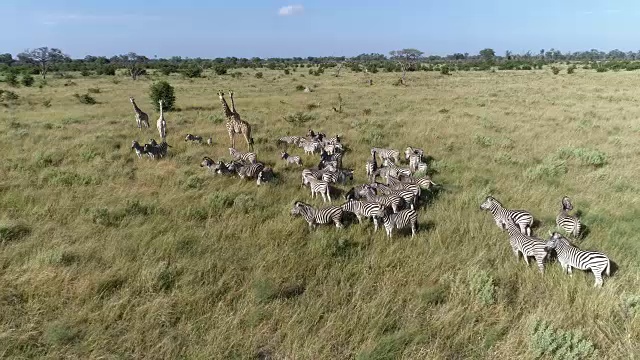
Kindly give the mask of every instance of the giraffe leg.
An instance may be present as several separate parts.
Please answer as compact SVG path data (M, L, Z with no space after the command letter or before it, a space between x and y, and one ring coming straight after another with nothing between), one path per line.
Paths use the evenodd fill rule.
M243 134L249 151L253 151L253 145L251 140L249 136L245 131Z

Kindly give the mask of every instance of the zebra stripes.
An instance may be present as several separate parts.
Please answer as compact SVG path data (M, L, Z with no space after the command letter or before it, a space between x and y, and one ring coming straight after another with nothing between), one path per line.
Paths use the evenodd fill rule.
M342 220L343 212L342 208L335 206L331 206L317 209L308 204L304 203L300 201L296 201L293 206L291 213L293 216L300 215L304 218L312 229L318 224L329 224L333 222L337 228L343 228Z
M520 228L521 233L528 235L531 235L531 226L533 223L533 216L528 212L524 210L511 210L504 208L500 202L491 196L488 196L479 208L489 211L493 216L497 226L504 230L506 229L509 218L513 219L514 221Z
M260 163L251 163L253 164L248 164L241 167L237 169L238 176L242 179L248 178L250 179L257 178L258 174L264 169L264 164Z
M286 162L287 166L290 164L295 164L299 166L302 166L302 161L300 157L301 156L292 156L290 155L286 152L281 152L281 159L282 159Z
M376 159L376 152L372 150L371 153L371 160L368 161L365 166L366 172L369 182L371 182L375 181L375 174L378 169L378 167Z
M562 229L569 234L575 237L579 235L581 228L581 224L580 219L575 216L570 215L568 212L573 209L573 207L569 198L565 196L562 199L562 208L556 218L556 223L558 227Z
M383 223L388 237L391 238L393 229L401 229L409 227L411 228L412 234L411 236L414 237L416 233L418 224L417 219L417 212L413 209L406 209L397 213L385 214L382 218Z
M379 203L375 202L366 202L355 200L349 200L340 207L345 211L354 213L360 223L362 223L362 217L369 218L373 218L374 224L374 231L377 231L378 227L378 218L382 218L386 214L385 206Z
M410 147L407 147L405 151L405 158L406 160L410 160L410 156L414 154L419 155L420 159L421 160L424 155L424 150L422 149Z
M347 180L353 180L353 170L346 170L338 169L334 171L327 171L322 174L322 180L331 183L338 183L345 184Z
M409 161L409 169L413 172L415 172L419 170L420 164L422 164L427 165L423 163L422 162L422 156L418 154L410 154L408 159ZM426 171L426 165L425 167L424 165L425 169Z
M300 144L301 138L302 137L296 136L286 136L279 138L278 143L279 144L292 144L297 146Z
M187 134L185 138L185 142L191 141L194 142L202 143L203 139L201 136L194 135L189 133L190 134Z
M377 182L369 185L378 192L387 195L395 195L400 197L404 199L405 203L409 205L412 209L415 208L416 202L417 202L416 195L413 191L407 190L395 190L386 185Z
M257 159L257 157L255 153L251 152L243 153L233 148L229 148L229 152L233 159L236 160L240 160L247 163L251 164L252 163L256 163Z
M538 266L540 272L544 274L544 261L547 256L546 245L542 240L534 237L525 235L520 232L520 227L514 222L512 218L509 218L506 224L510 243L513 251L517 258L519 257L519 253L522 253L525 263L529 266L529 257L534 257Z
M376 195L375 191L370 185L365 185L360 188L357 195L365 197L366 200L370 202L375 202L379 203L383 205L394 213L398 212L400 208L404 206L405 200L401 196L392 194L388 195ZM355 193L355 189L352 188L347 194L348 197L350 193Z
M398 163L399 153L399 151L392 149L391 149L375 148L375 147L370 150L373 156L375 152L376 153L380 156L382 160L388 159L394 162L394 163Z
M316 178L311 176L307 176L303 178L304 185L309 184L312 198L316 198L315 197L317 193L321 194L324 202L328 201L331 202L330 189L329 183L325 181L316 179Z
M568 272L572 276L572 268L583 270L590 270L593 272L595 279L594 287L601 287L603 283L602 273L605 272L607 276L610 276L610 269L611 267L609 258L604 254L599 252L582 250L574 246L564 237L560 234L554 231L546 244L547 250L555 249L558 261L564 272Z

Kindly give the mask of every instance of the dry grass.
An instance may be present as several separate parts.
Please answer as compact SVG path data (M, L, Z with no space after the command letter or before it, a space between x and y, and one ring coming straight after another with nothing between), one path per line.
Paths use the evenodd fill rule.
M408 87L392 86L398 74L375 74L373 86L366 86L362 75L343 70L340 76L300 77L300 70L289 75L261 69L265 77L259 80L250 69L238 80L227 76L189 80L171 76L169 80L176 89L178 111L166 114L172 157L160 161L138 160L130 148L131 140L157 137L155 113L146 99L150 80L76 78L74 86L62 86L66 80L49 80L47 87L13 89L21 98L0 106L1 152L0 215L0 358L253 358L263 356L294 359L526 358L554 352L540 347L541 338L582 331L578 345L608 358L631 358L640 352L639 251L638 153L640 149L639 73L631 72L552 74L547 70L526 72L467 72L444 76L434 73L411 73ZM299 187L299 169L285 168L274 140L285 134L303 134L310 128L341 134L351 150L344 165L356 169L356 182L365 181L364 165L371 145L403 148L407 145L423 147L435 160L435 180L446 189L419 213L420 235L387 240L383 232L372 234L372 226L353 225L342 231L327 226L311 233L302 219L289 217L289 209L295 199L312 202L308 191ZM579 246L606 252L621 268L600 290L593 290L593 275L578 272L570 279L553 263L544 276L513 257L506 238L478 205L490 193L510 207L528 209L543 223L534 231L543 236L552 228L562 195L571 196L590 232ZM253 125L258 158L275 166L279 183L256 188L255 183L209 176L198 165L203 155L230 158L216 90L234 88L239 112ZM128 96L150 113L152 129L138 132ZM214 148L184 143L186 132L214 138ZM98 104L79 104L73 94L91 90ZM332 112L338 92L344 98L343 113ZM547 333L533 334L531 328L542 321ZM286 122L285 116L298 113L304 121ZM295 91L300 83L315 90L311 93ZM303 156L308 165L317 161Z

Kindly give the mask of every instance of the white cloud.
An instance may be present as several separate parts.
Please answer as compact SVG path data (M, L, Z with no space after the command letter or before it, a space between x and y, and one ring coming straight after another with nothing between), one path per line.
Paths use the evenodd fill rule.
M282 7L279 9L278 14L281 16L290 16L302 13L304 9L302 5L298 4L296 5L290 5Z

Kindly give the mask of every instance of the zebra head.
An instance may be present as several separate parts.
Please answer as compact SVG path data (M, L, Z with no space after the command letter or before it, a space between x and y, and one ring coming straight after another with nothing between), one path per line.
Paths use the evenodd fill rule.
M205 156L202 161L200 165L200 167L211 167L215 162L210 158Z
M158 144L155 139L149 139L149 144L152 146L154 146L158 145Z
M311 138L315 137L316 136L315 132L311 129L309 129L307 133L307 136Z
M134 140L132 141L132 145L131 147L132 149L136 149L141 147L138 141Z
M355 188L353 187L351 187L346 193L344 196L347 201L355 199L356 198L355 194L356 196Z
M572 204L570 200L567 196L565 196L562 198L562 202L563 210L565 211L572 210L573 208Z
M289 156L290 155L286 152L281 152L281 159L287 159Z
M550 234L550 239L546 242L545 247L545 251L549 252L551 250L556 248L557 244L560 239L563 239L563 236L557 232L554 232Z
M301 214L301 207L305 205L307 205L306 204L300 201L296 201L293 206L291 210L291 215L297 215Z
M187 134L185 138L185 142L191 140L193 140L194 136L191 134Z
M489 210L496 201L492 196L487 196L484 202L480 205L480 209L483 210Z

